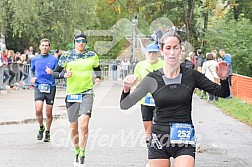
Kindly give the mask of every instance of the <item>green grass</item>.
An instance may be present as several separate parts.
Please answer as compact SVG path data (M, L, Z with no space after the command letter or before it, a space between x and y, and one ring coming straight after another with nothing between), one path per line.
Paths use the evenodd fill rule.
M213 103L213 105L214 105L219 108L226 114L246 124L251 127L252 127L252 105L245 102L238 98L234 97L231 99L229 99L219 98L219 101ZM201 92L197 91L197 95L200 95L200 93ZM207 100L207 98L203 98L206 100Z

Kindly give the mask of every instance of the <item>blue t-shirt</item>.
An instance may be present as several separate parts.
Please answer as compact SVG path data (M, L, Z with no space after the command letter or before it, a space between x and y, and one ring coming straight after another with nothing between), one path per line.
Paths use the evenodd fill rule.
M55 80L51 74L47 74L45 70L46 70L46 66L47 67L53 70L54 70L58 62L58 59L54 56L50 54L43 56L40 54L38 55L32 59L30 69L31 70L36 73L35 74L37 79L36 80L35 86L37 86L39 84L50 84L52 86L56 86L55 81Z
M228 64L230 65L228 71L228 75L232 75L233 71L232 73L232 64L231 55L229 54L225 54L223 58L221 59L224 61Z
M231 55L227 54L225 55L224 56L222 59L224 61L231 66L232 66Z

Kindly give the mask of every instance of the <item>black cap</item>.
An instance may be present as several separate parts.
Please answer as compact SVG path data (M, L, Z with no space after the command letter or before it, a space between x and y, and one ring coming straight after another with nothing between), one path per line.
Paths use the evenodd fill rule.
M82 33L77 33L76 35L75 33L74 39L76 39L82 37L86 39L88 37L84 34Z
M86 44L87 42L87 36L85 34L81 33L78 33L74 35L74 42L75 44L75 39L80 38L81 37L86 39Z

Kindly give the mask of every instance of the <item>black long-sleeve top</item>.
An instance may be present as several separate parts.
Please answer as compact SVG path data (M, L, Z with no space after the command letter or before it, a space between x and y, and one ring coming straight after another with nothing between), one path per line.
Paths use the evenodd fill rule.
M127 109L135 104L150 91L155 101L156 111L154 115L153 124L154 128L156 132L161 133L162 129L154 126L169 126L169 124L173 122L186 123L192 123L191 113L192 107L192 96L195 88L199 88L216 96L223 97L228 97L230 93L229 92L229 86L227 80L221 80L221 86L211 81L207 78L201 73L195 70L189 69L181 66L180 75L176 78L172 79L168 79L164 74L162 69L153 72L148 74L140 83L132 93L129 92L127 93L122 92L120 105L121 109Z

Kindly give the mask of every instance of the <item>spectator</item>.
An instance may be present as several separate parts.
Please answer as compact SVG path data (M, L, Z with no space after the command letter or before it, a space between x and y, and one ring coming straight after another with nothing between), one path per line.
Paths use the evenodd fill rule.
M162 39L163 33L162 27L161 25L156 33L156 37L158 42L160 42L161 37Z
M216 68L218 65L217 61L214 60L214 57L211 53L207 53L206 56L206 62L203 63L202 72L207 78L213 82L216 82L214 83L220 84L219 78L216 72ZM218 97L215 98L216 97L212 94L208 93L208 102L212 103L214 99L214 97L216 101L218 101Z
M3 68L4 71L3 78L4 76L3 80L3 84L5 84L8 80L10 78L9 74L8 63L7 55L4 53L7 51L4 50L2 51L1 52L1 58L0 56L1 60L1 66L0 67Z
M33 46L29 46L29 55L34 55L35 54Z
M217 61L218 62L217 54L217 50L212 50L211 53L213 56L213 60Z
M122 62L121 63L122 77L122 79L126 77L128 74L130 63L126 58L123 58Z
M13 70L13 61L14 51L10 50L10 51L6 49L4 55L3 53L3 57L6 57L7 59L7 64L8 72L10 76L9 80L8 82L11 89L15 89L14 87L14 83L13 83L15 76L16 76L14 71Z
M230 54L226 54L225 50L224 49L220 49L219 53L222 59L222 61L225 61L229 66L228 74L227 78L228 76L229 86L231 87L232 85L232 79L231 81L232 77L232 72L233 74L232 65L232 61L231 56ZM230 88L230 96L227 98L232 98L231 89L232 88Z
M134 72L135 67L138 62L138 61L136 57L132 60L131 64L132 72Z
M187 50L186 49L186 44L185 43L181 43L181 52L179 60L180 59L181 66L183 66L187 68L194 69L194 65L193 62L192 62L185 58L187 57L186 54Z
M119 63L120 65L118 57L117 59L113 61L113 63L111 67L112 71L112 78L113 80L117 80L118 74L117 75L118 67Z
M204 59L204 58L202 50L198 49L197 52L196 65L196 69L200 72L202 72L202 67L205 60ZM201 93L200 98L203 99L206 94L204 91L205 90L200 90Z
M23 66L28 63L25 61L25 57L27 57L23 54L22 54L19 61L16 62L19 64L20 76L20 78L19 79L21 84L24 85L28 85L28 81L27 81L29 77L29 74L24 71Z
M59 59L59 50L57 48L54 52L54 56L58 59Z
M191 63L192 61L194 65L194 69L196 69L196 64L195 53L193 52L189 52L189 55L187 59L191 61Z
M200 73L202 71L203 61L204 63L204 58L202 50L198 49L197 51L196 64L196 68Z
M153 33L151 35L151 41L156 42L157 42L157 35L155 31L153 31Z

